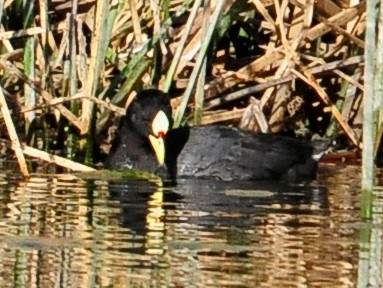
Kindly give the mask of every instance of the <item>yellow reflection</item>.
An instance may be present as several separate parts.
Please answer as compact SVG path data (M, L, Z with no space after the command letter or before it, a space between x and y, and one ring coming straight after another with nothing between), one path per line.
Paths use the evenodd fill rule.
M156 255L160 255L164 253L164 236L165 225L163 221L164 216L165 212L163 208L163 188L159 186L157 191L153 193L148 202L148 211L146 219L147 231L146 238L147 236L146 246L147 250L147 254Z

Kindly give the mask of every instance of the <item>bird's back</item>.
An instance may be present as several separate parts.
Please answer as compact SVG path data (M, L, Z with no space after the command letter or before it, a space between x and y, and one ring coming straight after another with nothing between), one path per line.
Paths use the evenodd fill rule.
M303 167L311 158L313 150L311 145L303 141L291 138L268 134L258 134L230 127L212 126L190 128L187 132L178 133L176 129L169 138L177 139L184 144L181 151L177 151L179 154L177 160L177 177L194 177L215 178L229 181L236 180L277 179L289 173L297 167L303 166L302 172L310 172ZM179 138L187 137L182 142ZM182 137L176 135L183 134ZM178 143L175 147L179 147Z

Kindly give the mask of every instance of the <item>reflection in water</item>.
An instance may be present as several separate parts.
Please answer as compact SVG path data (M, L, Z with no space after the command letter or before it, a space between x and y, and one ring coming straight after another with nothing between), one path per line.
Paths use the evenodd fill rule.
M0 197L0 287L354 287L381 286L381 273L371 273L372 267L381 271L381 242L382 226L380 222L369 226L362 223L359 217L359 192L357 170L350 168L341 172L331 171L334 176L323 175L319 181L320 185L291 186L281 183L260 182L250 183L230 183L184 180L177 187L165 188L152 181L102 180L85 180L72 175L35 175L28 180L7 172L0 173L1 190ZM376 219L381 219L383 203L381 198L377 197L374 209Z

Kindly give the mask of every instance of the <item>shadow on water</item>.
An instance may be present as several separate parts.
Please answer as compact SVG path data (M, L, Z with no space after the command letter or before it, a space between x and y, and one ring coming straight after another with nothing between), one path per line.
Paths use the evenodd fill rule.
M84 178L69 174L46 175L34 175L27 181L11 172L0 173L0 256L3 260L0 269L0 287L241 287L364 287L373 280L380 285L381 279L364 271L382 259L380 254L368 254L377 249L383 225L362 223L359 214L359 203L358 170L345 168L324 175L315 183L307 185L292 185L280 182L246 182L228 183L204 180L181 180L176 187L163 187L155 180L107 180L99 178ZM374 213L381 216L382 200L377 196Z

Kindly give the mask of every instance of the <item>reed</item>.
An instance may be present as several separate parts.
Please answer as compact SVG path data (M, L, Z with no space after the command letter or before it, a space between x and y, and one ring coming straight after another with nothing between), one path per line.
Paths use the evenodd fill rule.
M382 10L383 4L380 4L380 14L377 13L376 1L367 1L366 29L365 44L366 42L365 53L365 68L364 72L365 86L365 92L363 100L363 143L362 166L362 197L361 206L362 217L369 219L372 218L372 209L374 178L374 155L376 156L380 144L382 135L382 123L381 112L383 108L382 104L383 90L383 57L381 51L383 44L383 14ZM378 27L375 26L377 21Z
M374 143L373 139L374 135L374 70L375 39L375 20L376 22L375 13L375 5L371 5L373 1L369 1L367 8L366 39L364 76L366 88L363 100L364 107L363 112L363 143L362 166L362 216L365 218L371 218L372 206L372 192L374 177L374 170L373 149Z
M35 129L42 129L45 139L40 150L51 152L58 149L74 161L90 164L97 161L96 153L113 137L108 127L116 125L130 99L140 90L154 86L170 92L175 113L175 127L187 122L192 125L202 123L239 125L243 128L258 131L281 132L306 128L306 138L316 134L324 135L327 130L331 135L345 134L350 147L360 147L362 134L360 128L362 116L361 101L366 85L363 81L363 65L364 41L366 2L351 6L324 5L324 1L292 1L248 0L230 1L218 0L204 1L194 0L161 1L161 8L156 1L131 0L127 1L93 0L52 1L48 0L0 1L1 32L2 47L0 53L1 85L20 141L36 148L26 135L41 135ZM34 119L55 119L57 132L51 133L52 122L33 126ZM383 130L380 123L374 141L379 141ZM344 99L344 103L338 101L339 93ZM255 106L252 97L258 101Z

